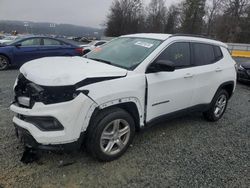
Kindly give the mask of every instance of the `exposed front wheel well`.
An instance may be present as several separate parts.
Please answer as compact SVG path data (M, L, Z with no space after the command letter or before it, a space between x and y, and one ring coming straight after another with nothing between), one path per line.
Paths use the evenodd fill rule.
M110 106L106 108L102 109L97 109L94 111L90 121L90 124L94 118L101 112L105 110L107 110L111 108L117 107L123 109L129 113L133 118L135 122L135 127L136 131L139 131L140 129L140 117L138 109L135 103L131 102L125 102L127 103L122 103Z

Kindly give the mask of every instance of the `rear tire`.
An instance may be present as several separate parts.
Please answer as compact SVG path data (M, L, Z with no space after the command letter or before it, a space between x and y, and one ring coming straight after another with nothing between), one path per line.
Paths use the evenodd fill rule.
M5 70L7 70L8 69L10 64L9 60L6 56L2 55L0 55L0 71Z
M213 122L218 121L223 115L227 107L229 96L228 92L226 90L222 89L223 90L218 91L214 97L210 105L210 106L209 110L203 113L204 116L206 120Z
M109 109L101 111L94 119L90 125L87 131L87 135L86 144L87 149L92 155L94 157L101 161L111 161L116 159L120 157L127 150L133 139L135 132L135 124L133 119L130 114L126 111L120 108L109 108Z

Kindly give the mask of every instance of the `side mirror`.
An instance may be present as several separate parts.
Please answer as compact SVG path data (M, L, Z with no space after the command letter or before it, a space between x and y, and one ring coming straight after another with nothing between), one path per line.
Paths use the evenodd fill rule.
M164 60L157 60L148 67L147 73L165 72L171 72L175 71L175 67L173 62L172 61Z
M14 47L18 48L22 46L21 43L18 43L14 45L16 46Z

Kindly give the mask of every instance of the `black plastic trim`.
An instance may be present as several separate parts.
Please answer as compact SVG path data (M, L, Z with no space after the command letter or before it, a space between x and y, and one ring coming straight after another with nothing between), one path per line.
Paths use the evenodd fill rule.
M147 111L148 99L148 83L146 75L145 77L145 97L144 102L145 100L144 105L144 109L145 107L144 112L144 124L146 124Z
M63 144L44 145L37 142L34 138L30 133L29 131L25 129L18 126L19 125L14 124L16 132L16 135L24 145L24 146L29 148L32 149L42 150L51 151L73 151L78 150L81 148L82 144L83 143L86 136L86 134L85 132L81 132L80 137L74 142Z
M163 121L175 118L183 115L192 113L193 112L204 112L208 110L210 106L210 104L199 104L201 105L197 105L184 109L180 110L166 114L156 117L149 121L144 125L149 126L150 126Z
M234 81L228 81L223 83L218 87L218 88L215 94L224 87L228 85L232 85L234 89L235 83ZM232 95L231 95L229 99L230 99ZM233 94L233 93L232 92L232 94Z
M155 106L163 104L168 103L171 101L167 100L165 101L164 101L152 104L152 106Z
M18 118L19 118L24 121L30 123L36 127L40 130L44 132L59 131L65 130L64 129L64 128L60 122L55 118L50 116L27 116L18 114ZM55 121L57 123L57 127L53 127L48 129L45 129L41 123L46 124L47 122L45 121L52 121L50 122Z
M203 38L212 40L216 40L215 39L207 36L194 34L190 34L180 33L176 33L178 34L174 34L170 36L170 38L173 37L190 37Z
M109 77L100 77L88 78L83 80L79 82L74 85L76 89L84 86L99 82L110 80L121 78L128 76L126 74L125 76L121 76Z

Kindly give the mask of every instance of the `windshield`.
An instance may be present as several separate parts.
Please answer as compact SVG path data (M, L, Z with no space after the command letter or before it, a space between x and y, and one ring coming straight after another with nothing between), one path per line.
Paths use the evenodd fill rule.
M147 57L160 45L162 41L154 39L136 38L123 37L114 40L110 42L103 46L99 47L95 49L91 52L87 54L87 58L110 64L116 66L124 68L129 70L133 70L135 68Z

